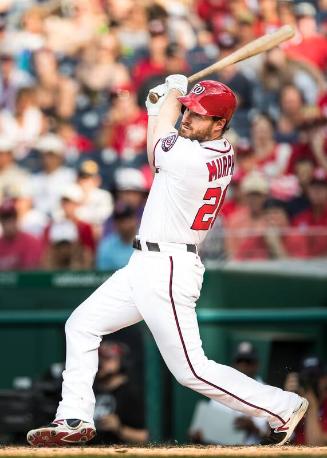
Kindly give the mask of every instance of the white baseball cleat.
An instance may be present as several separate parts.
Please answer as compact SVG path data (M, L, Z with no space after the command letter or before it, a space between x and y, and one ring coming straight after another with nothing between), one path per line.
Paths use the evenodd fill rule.
M47 447L52 447L72 445L81 445L91 440L96 434L95 427L91 424L78 419L69 419L65 420L55 420L49 425L32 430L27 433L27 441L30 445L38 447L46 446Z
M302 398L301 397L302 401L300 405L292 414L288 421L283 425L275 429L271 428L270 435L265 439L261 443L261 445L271 445L282 446L290 440L293 433L296 427L308 409L309 403L306 398Z

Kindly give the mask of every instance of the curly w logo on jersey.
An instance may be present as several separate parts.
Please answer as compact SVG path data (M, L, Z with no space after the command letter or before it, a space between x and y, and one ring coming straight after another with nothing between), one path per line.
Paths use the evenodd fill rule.
M204 92L205 90L205 86L204 88L201 84L197 83L198 84L195 84L191 91L191 93L197 94L198 95Z
M177 140L178 136L177 134L172 134L162 139L161 145L162 143L162 150L166 152L168 152L174 145Z

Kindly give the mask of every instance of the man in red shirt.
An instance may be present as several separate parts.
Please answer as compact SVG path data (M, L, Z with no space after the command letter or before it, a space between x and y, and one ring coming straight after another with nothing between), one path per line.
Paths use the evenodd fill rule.
M317 31L317 23L315 18L316 12L315 8L311 3L305 2L300 2L295 6L295 10L299 35L285 46L286 54L292 59L306 62L323 71L327 69L327 38Z
M310 204L310 207L299 214L298 216L294 218L293 223L302 233L305 238L307 249L307 253L309 257L320 257L327 256L327 174L321 169L317 169L311 182L308 189L308 196Z
M39 269L42 252L42 242L35 237L19 230L17 215L13 202L9 201L5 201L0 208L0 221L2 229L2 235L0 238L0 271L25 270Z
M102 140L104 147L110 147L114 149L119 157L126 160L132 160L137 156L141 154L146 154L147 117L146 111L138 106L135 92L132 86L128 85L117 88L112 93L112 105L108 115L107 121L104 125L102 131Z

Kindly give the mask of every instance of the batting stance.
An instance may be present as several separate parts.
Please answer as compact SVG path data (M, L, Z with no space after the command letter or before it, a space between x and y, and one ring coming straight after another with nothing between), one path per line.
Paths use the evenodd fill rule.
M216 220L234 170L234 155L232 145L222 136L236 108L236 96L226 85L213 81L203 81L195 85L187 96L187 78L182 75L170 75L163 84L152 90L161 96L157 104L152 104L148 97L146 103L149 116L147 138L149 162L155 173L153 184L147 201L138 235L134 242L134 252L128 265L114 274L74 311L66 323L67 350L66 368L63 374L62 398L54 421L50 425L32 430L27 434L27 441L34 446L66 445L86 442L95 436L93 417L95 402L92 386L98 367L98 349L102 336L144 320L149 328L169 369L181 384L223 404L249 415L265 417L269 422L272 430L268 443L281 445L288 441L297 424L307 410L308 402L296 394L259 383L232 368L207 359L202 348L195 308L202 284L204 270L197 249ZM174 128L182 109L183 115L179 131Z

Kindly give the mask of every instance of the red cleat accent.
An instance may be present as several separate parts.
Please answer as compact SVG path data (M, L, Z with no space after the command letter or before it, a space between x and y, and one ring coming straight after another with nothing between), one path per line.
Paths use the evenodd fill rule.
M37 447L55 447L71 445L81 445L93 439L96 434L96 430L92 424L81 421L75 426L70 426L66 420L62 421L60 420L54 422L50 425L29 431L27 435L27 440L30 445Z

